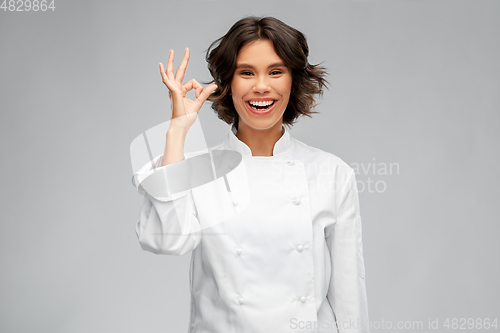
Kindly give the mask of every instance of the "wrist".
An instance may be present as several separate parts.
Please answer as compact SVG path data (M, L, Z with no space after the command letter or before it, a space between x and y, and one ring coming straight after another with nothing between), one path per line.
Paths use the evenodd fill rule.
M182 128L183 127L178 127L174 125L170 125L169 129L167 131L166 136L169 137L175 137L179 138L180 137L184 137L184 139L187 135L188 129Z

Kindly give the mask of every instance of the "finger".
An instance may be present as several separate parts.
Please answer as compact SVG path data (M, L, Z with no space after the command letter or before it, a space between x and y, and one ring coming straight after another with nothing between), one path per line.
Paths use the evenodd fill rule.
M174 58L175 54L173 50L170 50L169 53L169 58L168 58L166 74L169 79L173 81L174 79L173 70Z
M180 83L182 83L190 56L190 52L189 48L186 48L185 51L184 56L179 67L178 68L176 72L175 79L177 81Z
M163 64L160 62L159 61L159 66L161 77L162 75L163 82L169 81L168 80L168 78L165 71Z
M163 83L169 88L169 90L173 88L170 80L169 80L165 71L162 63L160 61L159 65Z
M203 89L203 90L200 95L196 100L197 103L201 106L217 87L217 85L216 84L212 84Z
M195 97L198 98L201 93L203 90L203 89L202 85L197 82L196 79L191 79L191 80L187 82L182 86L185 88L186 92L192 90L190 89L195 89Z

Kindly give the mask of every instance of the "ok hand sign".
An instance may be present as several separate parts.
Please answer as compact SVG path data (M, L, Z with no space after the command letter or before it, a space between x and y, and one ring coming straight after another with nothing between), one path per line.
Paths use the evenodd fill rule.
M203 89L203 88L194 78L184 84L182 83L190 56L190 51L186 47L183 59L176 72L175 76L173 75L174 51L170 49L166 72L161 61L159 65L163 82L169 90L169 95L172 101L172 113L171 126L175 126L184 130L187 132L195 120L202 105L213 91L217 88L217 84L212 84ZM194 88L196 100L186 99L186 93Z

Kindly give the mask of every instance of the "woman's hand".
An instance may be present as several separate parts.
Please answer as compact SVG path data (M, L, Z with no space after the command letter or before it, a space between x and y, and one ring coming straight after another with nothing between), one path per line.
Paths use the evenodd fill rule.
M217 85L212 84L204 88L194 79L182 84L190 55L190 51L186 47L183 59L176 72L175 76L173 75L174 51L170 49L166 72L161 61L159 65L163 82L169 90L169 95L172 101L172 116L170 125L187 132L196 119L200 108L209 96L217 87ZM196 100L186 99L186 93L194 88Z

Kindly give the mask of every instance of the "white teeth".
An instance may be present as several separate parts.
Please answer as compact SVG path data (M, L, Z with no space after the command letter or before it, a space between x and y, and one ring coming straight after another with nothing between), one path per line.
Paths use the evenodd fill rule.
M271 101L249 101L249 104L255 106L262 106L260 107L272 105L274 102L274 100L269 100Z

